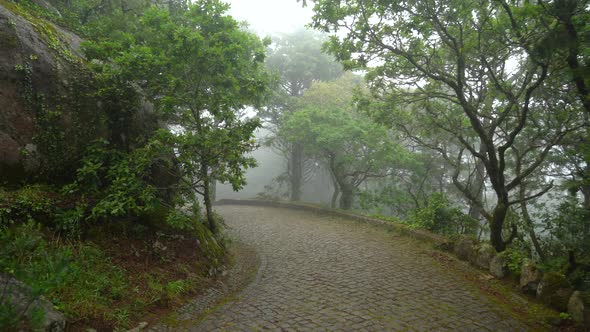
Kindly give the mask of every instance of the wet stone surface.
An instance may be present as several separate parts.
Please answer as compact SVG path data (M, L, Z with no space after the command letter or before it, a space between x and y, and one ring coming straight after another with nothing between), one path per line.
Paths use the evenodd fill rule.
M460 277L446 271L429 256L423 253L413 240L367 225L306 212L272 208L240 206L222 206L217 209L225 219L232 237L253 247L259 254L261 265L255 280L231 301L219 307L193 326L185 328L191 331L255 331L266 330L289 331L522 331L528 328L504 312Z

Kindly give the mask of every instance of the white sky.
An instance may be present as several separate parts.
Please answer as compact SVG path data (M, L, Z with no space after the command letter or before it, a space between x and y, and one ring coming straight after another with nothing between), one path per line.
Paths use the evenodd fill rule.
M294 0L223 0L231 5L229 13L238 21L247 21L251 29L262 37L283 33L291 32L302 27L311 21L312 13L312 6L308 3L307 8L302 8L301 2Z

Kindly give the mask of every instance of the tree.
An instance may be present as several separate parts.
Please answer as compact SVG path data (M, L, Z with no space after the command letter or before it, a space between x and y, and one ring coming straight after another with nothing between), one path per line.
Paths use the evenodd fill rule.
M270 50L267 62L268 68L278 73L280 77L280 86L273 99L272 105L261 115L275 128L279 128L281 124L279 120L282 114L295 111L296 99L301 97L305 90L309 88L314 81L328 80L341 75L341 66L321 51L322 36L307 30L299 30L293 33L280 38ZM274 145L286 154L288 167L287 173L290 187L290 199L296 201L301 199L302 187L305 181L306 159L301 145L298 141L283 142L276 135L273 140Z
M399 164L399 160L403 158L405 151L393 141L391 134L385 127L375 123L365 116L354 111L352 100L353 91L354 87L359 85L358 80L349 74L335 81L314 83L302 96L299 111L286 114L282 127L282 134L289 141L297 141L302 145L304 152L324 164L331 174L334 184L334 190L333 203L340 192L340 207L344 209L352 208L355 195L359 186L368 180L374 178L384 178L393 174Z
M540 26L544 23L540 17L527 12L536 9L526 2L522 7L511 6L504 2L417 0L386 2L320 0L315 3L313 26L325 32L346 31L345 37L332 36L326 48L349 69L365 69L375 97L386 100L390 111L398 105L419 110L430 119L433 127L450 135L460 148L451 152L438 145L426 144L440 153L457 168L455 182L469 200L481 207L481 202L464 186L459 183L460 167L469 154L483 163L496 199L495 205L490 213L485 214L490 224L490 241L497 251L502 251L515 236L514 232L506 240L503 235L504 222L511 206L520 202L513 194L518 185L542 164L550 151L572 130L581 125L576 112L569 112L572 106L547 103L545 97L553 92L547 82L554 69L554 55L543 48ZM522 168L520 175L515 176L506 166L514 157L513 149L532 123L526 139L530 143L520 156ZM545 192L546 188L525 198L537 197Z
M238 24L232 17L225 14L229 6L217 0L202 0L190 5L187 10L174 15L169 11L153 7L144 13L136 30L124 44L107 44L103 49L109 50L103 57L116 56L114 67L124 70L125 75L141 86L154 103L162 119L166 122L168 129L160 132L158 138L168 144L175 153L181 173L180 184L185 199L191 199L195 192L203 197L209 227L214 233L216 229L212 208L210 184L214 179L223 182L230 182L236 191L245 184L244 169L255 165L255 160L245 155L256 147L252 134L260 125L259 119L246 119L239 112L247 106L259 107L265 98L269 79L264 64L267 42L262 41L256 36L240 29Z

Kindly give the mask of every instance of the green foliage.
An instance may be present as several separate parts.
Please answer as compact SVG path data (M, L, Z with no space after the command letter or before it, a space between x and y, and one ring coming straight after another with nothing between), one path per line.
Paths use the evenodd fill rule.
M197 224L201 222L199 219L200 214L196 208L193 208L193 214L189 215L178 210L174 210L169 213L166 217L166 224L170 226L174 229L183 230L190 230L194 231L198 227ZM192 206L198 206L196 203Z
M568 251L574 251L578 254L584 255L590 252L590 211L582 206L575 198L571 197L559 205L555 211L548 213L544 216L544 224L550 236L546 241L547 250L550 255L561 256L567 257Z
M192 213L189 214L176 210L170 212L166 219L166 223L170 226L176 229L193 231L199 241L199 245L204 254L209 260L210 265L215 268L221 265L225 256L225 249L223 235L221 234L213 234L201 218L198 208L194 207ZM218 214L213 214L214 222L218 225L222 223L222 219Z
M23 222L40 217L47 217L52 215L56 210L56 205L55 194L52 194L50 188L40 185L25 186L15 191L5 191L0 188L0 228L18 222Z
M28 290L23 289L25 298L32 304L39 296L48 294L64 281L67 276L67 268L71 253L66 247L52 252L51 245L45 241L40 230L40 225L30 219L26 223L8 228L4 226L0 232L0 273L13 277L29 286ZM44 312L38 308L33 308L25 317L25 312L18 312L10 303L10 299L4 297L8 294L4 291L0 296L0 307L13 307L0 313L0 329L11 329L22 325L29 316L28 326L37 326L43 317Z
M257 36L242 30L234 19L226 14L228 6L216 0L208 0L189 5L184 11L172 12L153 7L143 13L136 25L124 39L88 44L86 48L88 57L102 61L98 71L105 81L117 84L106 84L101 93L105 95L131 95L125 92L139 82L156 106L159 115L174 131L159 130L158 136L176 155L176 159L182 171L182 179L179 188L188 199L192 199L195 191L205 198L206 212L212 226L209 185L213 179L223 182L230 182L236 191L245 184L244 169L255 166L255 159L244 156L256 147L252 133L261 125L257 119L243 119L238 112L248 106L260 106L265 96L269 79L263 66L267 41L260 41ZM126 210L134 210L133 203L125 205L125 193L121 196L113 195L97 212L103 215L113 212L117 214ZM134 173L133 166L120 165L115 171L114 179L129 178L120 176L129 172ZM123 181L121 188L135 188L135 184ZM150 190L144 190L145 195L151 195Z
M442 156L452 170L447 177L474 206L483 206L481 190L477 194L473 188L483 188L477 179L486 177L496 196L495 205L484 211L490 225L490 241L497 251L503 251L513 236L504 237L502 232L509 207L515 203L515 192L519 185L536 176L546 164L547 157L567 134L588 126L585 111L590 110L585 86L588 75L579 75L580 67L587 67L583 50L587 38L576 32L588 30L580 24L587 16L588 8L585 2L557 2L548 6L538 2L482 1L433 1L415 0L399 2L351 0L347 1L324 0L315 2L312 27L332 34L324 48L348 69L364 71L371 88L371 95L377 102L370 112L385 125L401 129L405 136L419 148L431 150ZM479 164L480 171L467 175L468 169L473 170L473 164ZM507 59L513 60L513 70L506 70ZM578 97L571 92L578 89ZM587 142L587 137L577 142ZM558 38L565 33L567 38Z
M185 280L174 280L176 281L171 281L166 284L166 293L167 291L169 297L173 298L178 296L181 295L186 292L187 288Z
M580 259L578 259L576 267L571 271L567 275L568 280L576 289L584 291L590 291L590 257L587 256Z
M412 210L409 217L405 222L414 227L424 228L437 233L446 235L469 234L475 234L478 226L478 222L464 213L457 207L453 207L445 196L441 193L437 193L430 196L427 204L424 208Z
M108 143L102 139L90 145L85 156L82 161L82 166L76 171L76 180L62 189L63 193L89 195L98 201L90 208L90 214L93 219L133 215L137 216L154 208L157 203L157 192L153 184L149 182L152 166L159 161L161 156L167 152L166 148L157 140L152 141L141 148L137 148L128 154L109 147Z
M509 247L500 254L506 261L506 266L512 275L519 277L521 273L523 264L529 259L527 254L521 250L517 248L513 247Z
M269 50L269 55L266 63L268 68L279 75L286 93L292 97L300 96L303 92L311 86L313 82L333 80L342 74L342 70L341 65L334 61L334 59L322 51L322 44L326 40L325 36L310 30L301 29L289 34L283 35L275 41L274 47Z
M70 238L80 238L84 224L86 220L87 216L87 206L81 204L72 209L67 209L59 211L55 214L55 229L62 234Z
M31 301L41 295L53 302L55 308L64 313L68 318L85 317L92 317L98 312L109 312L116 302L129 295L130 289L123 271L112 263L100 248L92 244L67 244L47 240L41 230L40 225L33 221L3 229L0 233L0 268L3 272L15 277L31 287ZM23 313L18 313L15 320L5 315L11 311L3 311L0 315L0 323L2 328L21 323ZM41 313L33 313L33 319L39 319ZM0 299L1 303L5 304L4 299ZM125 322L121 321L122 327Z
M334 183L342 190L341 208L348 209L352 207L352 196L360 184L371 178L383 178L405 162L406 152L395 140L385 127L374 122L362 114L356 113L352 103L353 93L356 88L361 88L358 78L351 75L346 75L332 82L321 82L313 84L305 93L298 104L300 108L283 116L279 135L288 143L301 145L307 155L322 163L330 171Z

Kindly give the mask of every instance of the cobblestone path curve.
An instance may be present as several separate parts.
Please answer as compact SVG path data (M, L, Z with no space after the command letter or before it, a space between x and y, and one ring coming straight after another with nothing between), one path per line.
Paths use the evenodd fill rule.
M465 284L460 277L446 271L429 256L419 252L413 240L368 225L326 216L319 216L308 212L274 208L241 206L220 206L217 211L225 218L231 235L236 239L254 247L261 256L262 263L256 280L235 298L207 316L200 324L190 329L197 331L256 331L264 330L297 331L526 331L525 326L509 317L472 286Z

